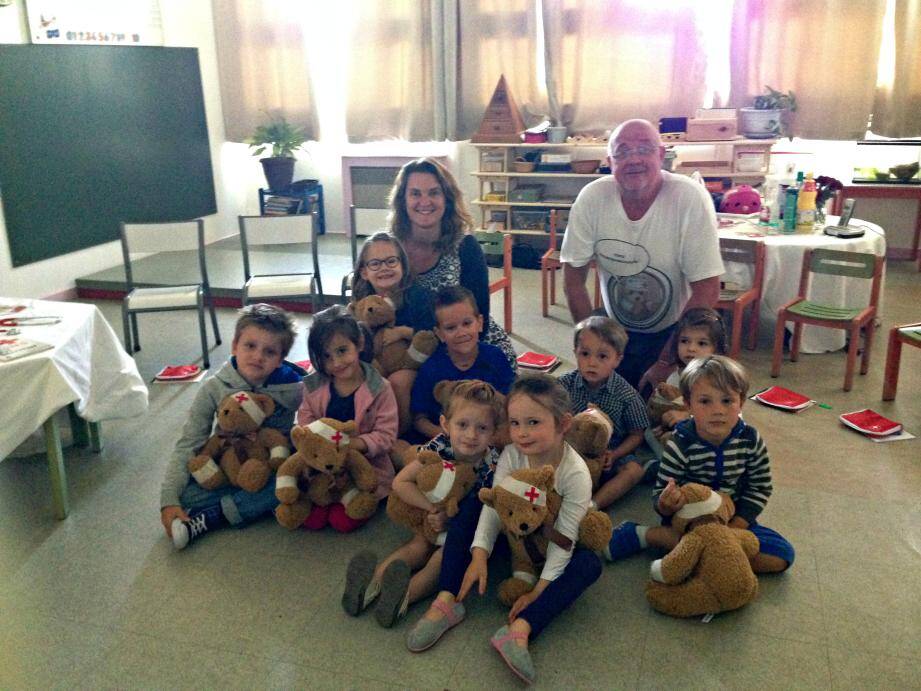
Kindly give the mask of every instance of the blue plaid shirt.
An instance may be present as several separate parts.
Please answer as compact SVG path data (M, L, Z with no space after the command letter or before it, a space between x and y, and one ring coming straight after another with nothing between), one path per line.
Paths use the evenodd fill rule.
M608 416L615 427L608 448L617 447L629 433L638 430L643 430L649 426L649 422L644 402L635 389L621 376L616 372L612 372L607 381L596 389L590 389L578 369L561 376L558 380L570 395L573 415L583 411L592 403Z
M477 480L473 491L477 491L483 487L492 487L493 476L499 455L495 448L489 446L483 458L476 468L477 474ZM440 455L443 460L456 461L449 437L443 433L438 435L422 446L422 449L434 451Z

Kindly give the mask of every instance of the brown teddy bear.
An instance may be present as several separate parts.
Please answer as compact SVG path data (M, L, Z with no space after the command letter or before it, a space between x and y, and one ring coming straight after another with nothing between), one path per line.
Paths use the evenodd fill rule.
M663 446L667 443L673 433L672 429L663 426L663 414L671 410L684 411L689 411L684 402L680 389L676 386L661 382L656 386L647 402L647 412L652 432Z
M374 513L378 501L374 493L377 486L376 472L365 456L349 447L350 437L356 433L355 421L341 422L328 418L321 418L305 426L295 426L290 435L297 452L286 459L278 470L276 481L276 496L281 503L276 509L276 518L281 525L290 529L300 526L310 513L313 504L325 506L339 501L344 505L348 516L356 520L367 518Z
M458 504L476 484L477 472L472 465L464 462L443 460L437 452L413 447L404 457L407 463L417 459L423 466L416 475L416 484L420 490L433 505L444 510L447 517L454 517L458 512ZM406 503L392 492L387 500L387 514L396 524L401 525L424 537L430 544L441 544L444 536L431 529L426 521L426 511Z
M356 302L351 303L349 307L357 320L365 324L373 335L373 344L374 358L371 364L385 377L401 369L418 369L438 347L439 341L432 331L420 331L416 333L408 326L395 326L396 310L391 299L372 294Z
M593 405L589 405L586 409L573 417L571 426L565 437L570 446L582 457L589 469L592 480L593 488L597 488L602 471L605 453L614 430L613 423L605 413Z
M759 551L760 545L756 536L748 530L729 527L728 523L735 512L734 504L728 496L696 483L690 483L679 488L687 503L672 518L672 526L684 534L679 543L668 555L651 563L651 578L646 587L646 597L652 607L663 613L678 617L692 617L740 608L754 599L758 591L758 582L749 562Z
M554 470L550 465L535 469L520 469L513 472L492 488L481 488L478 495L484 504L495 509L502 523L502 529L508 540L512 557L512 577L500 583L499 598L504 605L512 606L519 597L531 591L538 580L538 567L531 555L537 553L544 559L549 540L566 550L572 549L571 540L555 529L554 525L563 500L554 490ZM612 532L612 524L607 514L596 510L588 510L579 527L578 544L598 552L609 543Z
M275 429L261 427L262 423L275 411L275 403L269 395L240 391L224 397L217 410L218 431L213 434L187 465L189 471L203 489L212 490L228 484L239 487L250 492L256 492L263 488L271 475L284 461L290 453L288 441L284 434Z

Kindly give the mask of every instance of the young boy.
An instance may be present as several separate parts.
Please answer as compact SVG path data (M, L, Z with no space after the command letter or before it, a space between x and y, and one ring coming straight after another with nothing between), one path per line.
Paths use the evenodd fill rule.
M442 410L432 391L436 384L443 380L479 379L493 385L501 394L507 394L514 377L514 373L508 360L500 348L479 340L483 325L483 319L478 309L474 295L468 289L458 286L448 286L440 290L435 297L434 305L436 325L434 331L442 343L435 352L420 368L411 393L411 408L415 430L427 441L442 432L438 423Z
M307 373L298 366L284 360L293 344L296 333L293 317L282 310L266 304L254 304L240 310L231 347L232 358L215 374L205 379L194 400L180 438L171 457L161 489L161 523L177 549L182 549L207 532L228 524L241 526L274 511L277 504L273 479L260 492L250 493L229 485L212 491L201 488L187 470L187 463L211 435L216 411L223 398L237 390L271 395L276 405L275 412L262 424L288 434L302 398L301 380Z
M596 508L603 509L624 495L644 477L644 468L633 453L644 438L644 432L649 424L645 405L638 393L615 369L621 362L628 338L624 329L614 320L606 317L592 316L580 322L574 330L574 349L578 368L560 378L560 382L570 395L573 415L582 412L591 404L606 414L614 426L604 462L600 485L592 500Z
M627 521L615 529L606 556L613 561L639 552L648 545L668 550L674 548L681 536L669 525L671 517L683 507L684 500L677 486L690 482L702 483L729 495L736 505L736 514L728 525L752 531L760 541L760 551L751 561L753 570L760 573L784 571L794 562L793 546L777 532L756 523L772 492L769 456L765 445L758 432L739 417L749 386L747 373L739 364L725 356L713 355L690 361L681 375L680 389L693 417L679 423L665 449L654 491L656 511L664 518L662 527L645 527Z

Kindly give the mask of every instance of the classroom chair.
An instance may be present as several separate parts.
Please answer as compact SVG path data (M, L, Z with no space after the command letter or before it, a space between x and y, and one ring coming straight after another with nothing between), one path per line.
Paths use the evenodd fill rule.
M317 237L318 231L317 210L309 214L266 216L248 216L242 215L238 217L245 281L242 291L242 304L278 300L310 300L314 315L323 303L323 292L320 272ZM267 269L277 268L280 261L290 261L292 257L296 259L296 265L290 268L305 270L280 273L261 273L253 269L255 262Z
M125 348L130 354L141 350L136 315L140 313L197 309L204 369L208 369L210 365L204 315L205 304L209 307L216 345L221 343L215 309L210 290L206 264L203 219L179 222L136 224L120 223L120 237L126 276L127 292L122 304L122 310ZM191 280L185 283L156 287L137 287L132 257L139 254L145 255L172 252L187 252L197 250L198 268L188 273L195 273L197 281ZM182 271L185 256L178 256L171 264L174 271Z
M748 324L748 350L754 350L756 346L765 266L765 247L763 243L753 240L742 239L720 238L719 242L721 254L724 264L735 263L751 266L752 274L751 284L747 288L721 287L719 299L714 309L729 311L732 316L732 329L730 337L730 357L737 360L741 349L743 317L745 308L751 306Z
M887 401L895 400L900 366L901 351L903 343L921 349L921 323L898 325L894 327L889 332L888 348L884 372L884 382L882 400Z
M861 363L860 374L867 374L875 327L884 258L870 253L861 253L818 248L804 251L798 296L781 307L778 312L773 349L771 376L778 377L782 362L785 325L788 320L795 323L790 349L790 359L794 362L798 360L803 324L846 330L848 334L848 348L843 391L850 391L853 383L853 371L856 363L860 335L863 330L865 340ZM869 303L865 308L841 308L820 304L806 299L812 273L868 279L872 281Z
M341 296L346 303L350 302L354 280L354 268L357 263L357 241L356 208L353 204L349 206L350 226L349 239L350 243L351 259L351 269L342 277L341 284Z
M541 273L542 308L542 316L547 317L549 313L549 304L556 304L556 272L562 268L562 263L560 259L560 251L557 245L556 220L556 209L550 211L549 218L549 236L548 247L541 259L540 269ZM595 269L595 280L594 309L598 309L601 305L600 281L594 259L589 264L589 269Z
M509 233L485 231L476 231L474 235L486 256L502 256L503 277L489 283L489 293L491 294L500 290L504 291L504 323L506 332L512 333L512 237Z

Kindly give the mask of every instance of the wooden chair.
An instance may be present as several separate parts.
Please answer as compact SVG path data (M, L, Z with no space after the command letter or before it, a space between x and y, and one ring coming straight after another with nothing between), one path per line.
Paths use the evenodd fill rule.
M891 329L889 335L888 348L884 373L884 382L882 399L886 401L895 400L899 373L902 344L906 344L921 349L921 323L915 323L896 326Z
M756 346L765 266L765 247L763 242L751 240L719 238L720 250L724 263L735 263L751 265L753 277L749 288L735 289L722 289L715 309L730 311L732 315L732 331L730 337L730 357L737 360L741 347L743 318L745 307L751 306L748 325L748 350L754 350Z
M860 334L863 329L865 339L860 374L867 373L875 327L884 258L873 254L823 249L805 250L803 261L798 297L782 306L778 312L773 349L771 376L778 377L782 362L785 325L787 321L794 321L794 330L790 350L790 359L794 362L798 360L803 324L846 330L850 333L843 391L850 391L853 383L853 372L857 357ZM823 305L806 299L812 273L861 278L872 280L870 301L866 308L843 308Z
M489 283L489 293L491 294L500 290L504 290L504 323L506 332L511 333L512 329L512 237L510 233L484 231L476 231L474 235L486 256L502 256L503 277Z
M556 304L556 272L562 268L562 263L560 259L560 251L557 247L556 220L556 210L551 210L549 216L549 237L548 248L541 259L541 265L542 315L546 318L549 314L549 304ZM595 263L593 259L589 264L589 269L595 269L595 283L594 308L598 309L601 305L600 281Z

